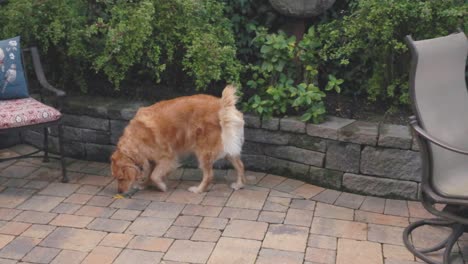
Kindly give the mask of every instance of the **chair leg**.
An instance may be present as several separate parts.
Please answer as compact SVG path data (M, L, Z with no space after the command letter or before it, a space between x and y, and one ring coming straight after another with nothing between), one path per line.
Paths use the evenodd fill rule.
M48 140L48 127L44 127L44 134L43 145L44 153L43 162L49 162L48 151L49 153Z
M62 182L67 183L65 182L69 182L68 176L66 170L66 165L64 155L64 149L63 132L63 128L61 124L59 124L58 127L58 132L59 148L60 156L62 171Z
M450 264L450 257L453 247L456 243L458 239L464 232L465 225L451 221L440 219L425 219L413 223L406 227L403 234L403 241L407 249L419 258L423 260L429 264ZM425 225L434 226L449 227L452 229L452 233L443 241L436 245L430 248L424 249L417 249L411 241L409 237L414 230ZM443 259L443 263L438 262L428 257L427 254L437 251L444 248L445 248Z

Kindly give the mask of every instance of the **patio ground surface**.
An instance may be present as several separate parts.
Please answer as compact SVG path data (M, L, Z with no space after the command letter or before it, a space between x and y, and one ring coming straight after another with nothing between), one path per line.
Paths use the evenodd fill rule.
M114 199L116 186L109 172L109 164L74 160L69 159L68 169L71 180L68 184L59 183L60 173L58 162L42 163L38 158L0 164L0 263L52 263L56 264L93 263L99 264L114 263L212 263L216 264L243 263L384 264L411 264L420 263L404 248L401 237L403 229L409 222L422 218L431 217L418 202L385 199L358 195L326 189L283 177L254 172L247 172L249 184L244 190L232 191L228 186L234 175L234 171L216 171L217 181L208 192L203 194L194 194L187 191L188 187L197 183L198 170L180 169L171 176L169 192L163 193L153 190L140 191L130 199ZM430 246L444 238L445 230L437 229L427 230L431 232L418 232L412 238L419 246ZM468 237L464 236L458 244L457 263L463 263L461 254L468 258ZM0 151L0 158L31 150L29 146L22 145Z

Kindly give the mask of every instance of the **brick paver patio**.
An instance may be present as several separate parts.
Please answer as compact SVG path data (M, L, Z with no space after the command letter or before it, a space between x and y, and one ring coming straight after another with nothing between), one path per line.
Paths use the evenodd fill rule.
M370 264L415 264L420 262L404 248L401 236L403 229L409 222L422 218L431 217L418 202L384 199L329 190L280 176L254 172L247 172L249 184L244 190L232 191L226 183L234 179L234 171L216 171L216 182L208 192L203 194L194 194L187 191L187 187L196 183L199 172L192 169L180 169L171 176L169 191L165 193L149 190L140 191L130 199L114 199L116 186L109 172L109 164L74 160L69 160L68 168L71 182L66 184L59 182L60 175L59 164L55 161L45 164L38 159L30 159L21 161L0 163L0 263L51 263L55 264L94 263L98 264L115 263L121 264L130 263L210 263L214 264L247 263ZM438 229L427 233L417 232L412 239L422 246L434 245L448 230ZM468 236L463 236L457 248L457 263L463 263L462 258L468 259ZM28 150L29 146L18 146L0 151L0 156L4 157Z

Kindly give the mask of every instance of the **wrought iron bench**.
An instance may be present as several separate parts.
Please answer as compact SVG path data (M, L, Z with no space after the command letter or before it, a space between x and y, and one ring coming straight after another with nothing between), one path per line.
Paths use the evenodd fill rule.
M35 74L39 83L41 88L39 91L40 101L31 97L18 99L14 99L0 100L0 132L20 132L24 130L39 128L43 128L44 133L43 148L23 155L5 158L0 159L1 162L17 159L32 158L43 158L43 162L48 162L50 158L60 159L62 170L62 182L68 182L65 162L63 154L63 132L61 124L62 115L60 111L63 99L66 93L50 85L45 76L37 47L22 49L21 54L25 72L26 66L25 54L29 54L31 58ZM49 128L53 126L58 126L59 151L60 157L49 156ZM53 94L55 98L56 107L49 106L44 103L44 92ZM38 155L42 150L44 155Z

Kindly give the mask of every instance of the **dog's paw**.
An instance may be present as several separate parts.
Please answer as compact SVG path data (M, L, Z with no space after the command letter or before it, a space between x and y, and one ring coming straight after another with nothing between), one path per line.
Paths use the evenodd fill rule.
M244 184L240 184L235 182L231 184L231 188L235 190L238 190L243 188L244 186Z
M189 191L193 193L197 193L198 194L203 192L204 191L200 190L199 186L192 186L188 188L188 192Z
M156 185L161 192L166 192L167 190L167 185L163 182L160 182L156 183Z

